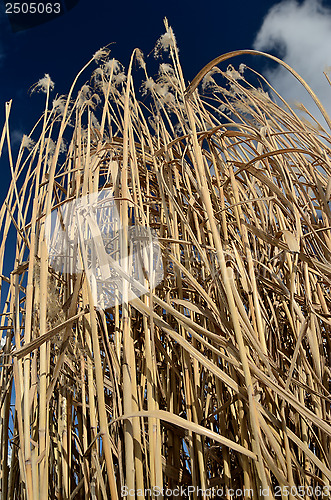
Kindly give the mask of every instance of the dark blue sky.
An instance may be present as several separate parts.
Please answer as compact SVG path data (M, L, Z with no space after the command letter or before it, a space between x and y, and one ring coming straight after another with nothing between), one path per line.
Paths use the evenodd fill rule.
M0 86L0 95L1 103L12 98L14 109L20 108L23 102L31 99L37 107L37 100L27 95L28 88L46 73L50 74L56 85L55 92L64 93L78 71L98 48L113 42L112 55L126 66L132 50L137 46L147 55L152 50L157 39L164 31L163 19L166 15L176 35L186 78L191 80L206 62L224 52L240 48L251 48L256 33L260 26L264 16L275 2L254 0L250 2L197 2L184 0L161 2L129 2L102 0L82 0L70 11L58 18L39 26L12 34L9 22L2 9L0 20L0 53L2 57L0 64L1 77Z
M133 48L138 46L147 54L152 50L156 40L164 31L162 19L166 15L175 32L181 52L183 66L188 78L192 78L202 65L223 52L240 48L250 48L264 16L275 1L225 2L220 1L199 2L180 0L163 2L127 2L103 0L80 0L76 7L57 19L25 31L12 33L5 13L1 15L1 52L5 54L2 64L1 99L14 96L10 93L16 88L19 80L23 84L30 85L40 78L44 72L49 72L55 81L65 84L71 80L82 65L98 48L111 42L116 42L113 51L114 56L126 63Z

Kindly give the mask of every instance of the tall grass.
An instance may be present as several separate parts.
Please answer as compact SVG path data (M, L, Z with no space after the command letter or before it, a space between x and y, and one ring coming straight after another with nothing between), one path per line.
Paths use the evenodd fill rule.
M305 120L284 103L271 99L270 94L248 82L254 70L214 67L229 55L208 64L186 90L173 31L166 25L166 30L156 49L169 51L169 64L162 63L157 78L150 78L140 51L134 50L127 72L103 50L96 53L75 80L68 94L50 102L51 80L46 75L36 88L45 91L46 109L29 138L24 137L16 158L12 158L9 126L10 102L7 106L0 148L7 144L11 184L0 213L2 241L0 245L2 294L1 400L1 499L120 499L123 486L133 490L128 498L141 498L137 490L194 486L203 490L224 488L223 498L236 498L229 489L247 490L246 498L281 498L291 498L317 498L320 490L328 498L331 479L330 365L331 135L315 119ZM105 310L96 309L86 273L60 273L50 266L45 236L45 219L55 208L104 188L112 188L123 226L142 225L155 230L162 248L164 281L148 294ZM142 97L133 81L133 65L143 74ZM78 88L84 69L97 63L89 82ZM209 497L196 489L189 494L192 499ZM16 237L15 253L9 243ZM326 121L331 122L318 100Z

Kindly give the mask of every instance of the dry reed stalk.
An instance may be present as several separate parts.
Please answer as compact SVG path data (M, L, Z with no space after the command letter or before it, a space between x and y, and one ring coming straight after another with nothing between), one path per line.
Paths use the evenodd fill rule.
M11 103L7 103L0 153L6 141L12 181L0 213L1 234L0 263L2 311L0 325L3 336L0 371L1 397L1 499L41 499L120 498L124 485L130 489L129 498L139 498L138 490L159 487L223 488L223 498L232 498L230 489L247 489L246 498L276 498L277 487L282 487L282 498L310 497L329 496L331 480L330 370L331 136L317 121L307 122L283 101L281 106L230 66L226 71L214 67L230 57L257 52L239 51L221 56L206 66L186 89L174 36L166 22L166 32L156 46L169 51L169 64L161 64L157 81L150 79L140 51L134 50L126 76L119 62L110 59L106 49L97 52L75 79L68 96L49 104L51 81L47 79L45 112L31 134L37 142L24 138L15 162L11 152L9 121ZM125 275L131 271L127 260L122 273L124 302L118 290L112 308L99 310L86 272L53 269L46 245L45 219L58 208L64 209L73 200L111 188L123 229L138 225L156 231L162 250L164 280L154 289L128 303L129 290ZM132 68L136 60L146 77L142 87L149 96L142 101L137 97ZM124 229L114 250L129 258L129 231ZM98 64L88 84L75 91L83 71L94 61ZM292 68L286 67L309 91L330 127L331 122L318 99ZM78 258L85 268L89 257L84 244L80 244ZM84 240L85 222L80 219L79 238ZM208 498L208 490L202 497L195 489L190 498ZM103 224L109 224L111 213L105 210ZM14 254L11 247L14 234L17 240Z

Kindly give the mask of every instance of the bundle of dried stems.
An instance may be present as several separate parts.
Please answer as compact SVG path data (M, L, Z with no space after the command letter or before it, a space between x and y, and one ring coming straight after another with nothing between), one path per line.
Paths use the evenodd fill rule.
M127 72L105 49L99 50L77 76L68 94L49 101L53 83L47 74L33 89L46 92L45 111L29 137L25 137L14 161L10 140L9 119L11 103L7 103L0 148L7 147L12 181L0 213L1 235L0 257L2 292L0 371L1 499L118 499L126 486L131 498L141 498L141 491L166 488L193 486L207 491L203 494L191 489L190 498L207 498L209 488L224 488L224 498L235 498L229 488L247 490L246 498L275 498L280 486L283 498L317 498L320 491L326 495L331 484L330 355L331 211L331 135L312 117L305 121L280 98L276 99L247 81L254 71L246 67L219 69L218 63L249 51L230 53L207 65L187 89L183 78L175 37L166 23L166 32L159 40L155 52L168 51L169 63L161 63L157 79L149 78L141 52L134 50ZM162 249L164 280L147 294L104 310L95 307L86 273L60 273L50 265L45 237L45 220L58 206L105 188L112 188L124 228L139 224L155 231ZM135 60L144 76L141 98L133 81L132 68ZM76 90L82 74L90 64L97 65L88 84ZM315 95L290 67L320 108L329 128L331 122Z

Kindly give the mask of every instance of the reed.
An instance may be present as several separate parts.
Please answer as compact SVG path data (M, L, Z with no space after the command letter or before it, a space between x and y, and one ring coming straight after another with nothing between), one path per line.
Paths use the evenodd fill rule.
M0 152L6 143L11 183L0 213L1 328L2 332L0 378L1 499L118 499L129 489L128 498L159 498L158 489L184 488L176 498L185 498L184 489L191 485L189 499L207 498L214 487L220 498L239 498L246 488L245 498L328 498L331 490L330 417L331 150L330 119L315 94L292 68L286 67L305 86L325 118L325 127L310 116L308 121L290 107L262 77L264 89L254 86L256 71L243 66L222 68L225 60L255 51L239 51L225 55L209 63L188 86L184 78L173 31L165 22L166 31L156 44L156 56L167 51L168 63L161 62L157 78L150 78L141 51L134 50L127 73L105 48L96 53L77 76L67 95L50 99L53 83L47 74L32 90L45 92L45 111L28 138L24 137L15 159L12 154L9 124L11 102L6 104ZM145 294L130 300L127 284L109 309L97 307L87 272L59 271L51 265L44 221L61 206L111 188L123 229L119 245L127 258L130 226L140 226L154 231L162 251L163 281ZM86 263L86 249L80 243L77 258ZM79 83L88 70L92 77L83 86Z

